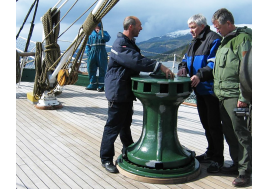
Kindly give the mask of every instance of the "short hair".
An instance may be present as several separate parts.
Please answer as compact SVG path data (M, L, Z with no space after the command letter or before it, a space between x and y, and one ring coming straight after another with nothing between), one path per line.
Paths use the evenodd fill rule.
M129 25L131 25L135 26L136 25L136 21L134 16L129 16L125 18L123 24L124 30L128 30Z
M219 24L223 25L224 24L228 21L230 21L233 25L234 23L234 18L231 12L229 11L225 8L220 8L222 9L217 10L212 17L212 22L213 24L216 19L219 23Z
M188 19L187 23L189 24L194 22L195 23L200 26L202 25L206 26L207 25L207 21L205 17L201 14L197 14L192 16Z

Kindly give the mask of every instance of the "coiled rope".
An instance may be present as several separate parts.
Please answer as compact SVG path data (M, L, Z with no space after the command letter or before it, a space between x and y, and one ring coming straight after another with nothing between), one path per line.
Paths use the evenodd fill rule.
M49 9L42 18L43 28L44 26L44 33L46 37L47 35L45 42L45 56L42 64L41 65L42 49L42 43L38 42L36 44L36 52L35 61L36 73L34 86L33 93L36 96L40 97L43 93L45 90L49 90L49 82L48 75L50 74L49 71L52 71L56 68L52 66L56 60L60 57L60 48L58 44L57 45L57 40L59 33L60 29L60 25L56 26L58 27L54 27L52 26L59 22L60 16L60 11L58 11L55 15L56 8L52 9L54 10ZM54 13L54 18L52 16Z
M59 71L58 76L58 82L61 82L61 85L73 84L77 81L78 77L78 72L86 45L89 36L96 26L101 20L115 5L119 0L105 0L101 6L97 11L95 15L92 15L92 12L90 13L85 21L79 30L78 36L74 42L68 47L64 53L60 57L60 49L57 43L57 37L59 33L60 26L56 23L60 16L60 12L55 15L51 18L55 10L49 10L43 17L44 23L44 32L46 37L45 56L42 66L41 63L42 43L37 43L36 52L36 56L40 56L35 58L36 74L34 87L33 94L37 97L41 97L45 90L52 90L48 93L53 93L53 90L50 85L48 75L53 72L63 56L69 51L71 47L75 46L72 54L62 68L66 70L71 63L71 67L69 71L62 71L63 75L59 77ZM72 58L79 46L81 47L72 62ZM57 81L53 86L53 88L57 86ZM52 27L53 25L57 25L57 27ZM66 82L62 83L63 79ZM65 77L65 79L62 78Z

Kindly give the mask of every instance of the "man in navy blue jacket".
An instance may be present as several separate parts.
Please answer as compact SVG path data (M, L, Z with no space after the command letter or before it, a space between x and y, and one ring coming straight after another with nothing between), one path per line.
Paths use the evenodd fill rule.
M155 60L149 59L141 55L140 50L135 43L134 37L138 37L139 33L142 29L140 20L137 17L129 16L125 18L123 25L124 29L123 33L119 32L115 41L112 47L106 75L105 76L105 94L108 101L108 118L104 129L102 141L101 143L100 154L102 165L108 172L117 173L118 171L113 162L113 157L115 154L114 147L114 143L119 133L120 135L120 139L123 145L122 152L124 156L126 148L133 143L130 127L131 126L133 111L133 100L137 100L136 99L132 91L132 84L131 77L134 76L139 75L140 71L147 72L154 72L161 71L166 74L166 78L175 78L171 70Z
M207 24L206 18L202 14L197 14L189 18L188 23L193 39L179 66L178 76L185 76L189 73L191 80L191 85L193 88L196 96L198 113L202 124L205 130L205 134L208 144L207 151L203 154L196 157L199 162L204 162L213 161L207 169L207 171L211 173L219 172L224 162L224 158L223 154L224 148L224 142L220 116L219 109L219 101L214 95L212 87L213 85L213 75L212 73L216 52L221 42L221 36L210 30L210 28Z

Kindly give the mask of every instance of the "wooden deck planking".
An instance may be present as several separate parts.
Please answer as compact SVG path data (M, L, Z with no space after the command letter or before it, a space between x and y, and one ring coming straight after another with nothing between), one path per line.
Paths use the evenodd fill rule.
M98 165L100 166L100 162ZM47 133L43 134L46 135L46 134ZM103 169L103 168L102 167L102 169Z
M74 166L71 162L69 157L71 156L72 151L67 148L60 143L60 145L57 140L55 140L51 143L49 143L45 144L41 142L40 143L42 147L46 146L50 146L52 148L47 148L48 151L43 153L49 154L52 156L47 158L52 162L56 163L58 165L64 164L63 165L58 167L63 170L67 169L65 168L67 167L75 173L76 174L72 176L72 178L76 177L78 181L76 182L85 182L85 180L88 180L88 183L91 179L92 180L91 185L96 187L93 188L97 188L100 186L95 181L90 178L92 177L87 177L83 179L78 177L77 175L81 175L85 176L86 174L87 176L89 175L82 172L78 172L80 171L76 168L79 166ZM63 156L63 151L64 153L69 155L67 157ZM47 139L42 139L45 140ZM68 171L70 170L65 170ZM102 183L101 184L102 186Z
M27 165L19 166L17 164L16 169L16 180L20 181L16 183L16 187L19 188L19 187L22 188L29 188L33 189L37 188L30 178L29 178L27 174L30 174L27 172L25 172L24 167L28 167ZM28 169L29 171L29 168Z
M17 183L17 188L23 188L22 184L36 188L66 188L95 188L179 188L232 188L231 183L235 176L213 175L207 175L206 170L208 164L202 165L201 173L199 177L187 183L171 185L162 185L145 183L136 181L119 174L110 174L100 165L99 151L103 128L106 122L107 116L107 102L104 93L98 93L95 91L86 91L82 86L66 86L64 92L57 97L64 107L58 110L39 110L26 100L26 93L31 91L33 83L23 82L17 90L16 99L17 149ZM188 106L180 105L178 112L178 134L181 144L194 151L198 154L205 152L207 144L202 127L200 123L196 108ZM131 129L134 141L138 140L141 134L143 109L139 99L134 105L134 115ZM120 155L122 146L118 137L115 144L115 159ZM231 161L228 152L228 148L225 143L225 161L229 164Z
M45 188L44 184L45 185L50 188L59 188L59 186L55 185L57 184L53 182L48 175L53 175L54 173L46 168L46 166L40 164L44 163L35 159L27 158L29 159L25 159L25 164L22 166L21 164L20 167L31 167L32 172L27 174L30 175L31 181L33 177L37 177L39 178L35 181L32 182L39 188ZM27 153L27 151L23 151L19 148L18 150L17 148L17 153L20 155L24 153ZM59 180L58 183L60 183Z
M26 147L23 148L24 152L25 156L26 154L28 158L24 158L25 160L25 162L30 161L32 162L28 162L27 165L31 165L31 163L34 163L39 166L39 167L44 173L47 176L52 180L52 182L56 183L61 186L64 187L64 186L68 188L69 188L69 185L62 181L61 177L47 165L50 160L48 157L48 151L41 146L38 142L35 142L31 141L31 137L25 135L26 139L25 137L24 142ZM28 149L28 146L32 146L30 145L34 145L35 148L41 150L39 151L43 154L47 154L46 159L47 160L40 159L39 156L35 155L32 151ZM17 148L17 154L21 152L23 150L18 150ZM45 180L48 179L45 177L41 177ZM18 137L22 138L24 137L20 136ZM28 175L32 177L32 174ZM22 145L21 149L23 147ZM34 176L36 174L35 172Z

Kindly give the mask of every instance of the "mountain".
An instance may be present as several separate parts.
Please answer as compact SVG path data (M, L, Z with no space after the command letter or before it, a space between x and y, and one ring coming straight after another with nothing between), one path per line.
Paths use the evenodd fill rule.
M177 30L179 31L172 32L165 35L159 37L155 37L143 42L137 43L138 47L140 48L143 55L150 58L157 57L159 57L155 59L159 59L163 61L167 61L164 59L168 59L169 58L165 55L160 55L163 54L170 54L170 56L173 56L173 52L177 50L177 52L182 50L189 44L192 39L192 37L189 31L190 30ZM170 57L169 60L173 60L173 57Z
M137 43L138 47L140 48L143 55L149 58L156 59L160 61L173 61L174 59L174 54L178 55L176 60L177 62L181 61L183 56L186 51L188 46L192 39L192 36L189 29L185 30L180 30L173 32L167 34L159 37L155 37L143 42ZM250 28L252 28L252 24L236 24L235 23L236 27L241 27L246 26ZM210 27L212 31L216 31L216 30L212 24Z

